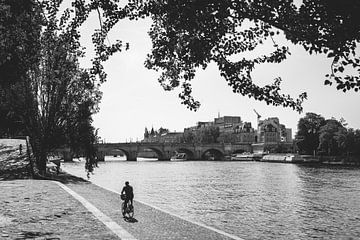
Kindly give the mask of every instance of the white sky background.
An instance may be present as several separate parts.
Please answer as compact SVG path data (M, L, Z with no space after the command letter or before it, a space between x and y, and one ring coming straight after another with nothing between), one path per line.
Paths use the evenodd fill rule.
M194 97L201 102L201 108L196 112L188 110L181 102L177 95L181 89L165 92L157 81L160 73L144 68L144 62L151 49L151 42L147 32L150 27L150 20L130 21L124 20L115 26L109 38L113 44L117 38L130 43L130 50L118 53L111 57L104 65L108 78L107 82L102 85L103 96L100 106L100 111L94 117L94 126L99 129L99 136L107 142L120 142L142 140L145 127L157 129L161 127L174 131L180 132L186 127L193 126L199 121L212 121L220 112L220 116L240 116L243 121L251 122L256 129L256 115L253 110L254 108L263 118L274 117L279 117L281 123L292 129L293 135L295 135L299 118L304 116L306 112L315 112L326 118L334 117L338 119L342 117L347 121L349 127L360 128L360 112L357 105L360 99L360 94L352 91L345 93L336 90L334 86L324 86L325 74L330 72L331 60L322 55L310 55L301 47L286 43L290 48L291 56L281 64L275 64L259 65L253 72L253 80L262 84L269 83L276 77L281 77L283 81L281 87L283 93L288 93L295 98L302 92L307 91L308 99L303 103L304 111L300 114L288 108L270 106L263 102L256 101L238 94L234 94L224 79L220 75L215 64L210 64L205 71L199 70L192 84ZM99 26L99 22L95 13L81 29L82 41L88 52L85 62L90 60L92 48L91 35L94 28Z

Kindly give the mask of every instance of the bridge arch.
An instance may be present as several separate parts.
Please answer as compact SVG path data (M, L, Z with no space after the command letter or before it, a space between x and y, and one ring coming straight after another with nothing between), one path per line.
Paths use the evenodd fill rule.
M225 154L222 149L212 148L208 148L202 152L201 155L201 159L204 160L223 160L225 155Z
M115 155L112 153L117 152L121 152L126 156L126 160L127 159L131 158L131 154L127 149L116 147L113 148L104 150L99 150L104 153L104 156L113 155Z
M142 148L139 150L144 151L145 149L149 149L154 152L155 152L158 158L158 160L161 160L166 159L166 156L164 152L160 149L152 146L149 146L145 148Z

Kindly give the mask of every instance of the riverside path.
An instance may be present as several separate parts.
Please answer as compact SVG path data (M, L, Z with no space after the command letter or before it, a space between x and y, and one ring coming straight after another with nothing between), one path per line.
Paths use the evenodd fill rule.
M0 140L0 239L29 239L48 240L52 239L73 240L98 239L102 240L125 239L129 240L142 239L148 240L177 239L217 239L240 239L240 238L204 225L185 220L138 201L134 201L135 213L135 221L125 221L122 216L120 208L121 202L119 194L102 188L80 178L61 172L56 177L67 184L48 180L22 180L18 178L27 178L26 171L29 162L24 151L19 151L19 144L26 145L24 140Z
M204 225L191 222L162 211L158 209L137 201L134 202L135 212L135 221L128 222L123 219L120 209L121 202L119 194L102 188L91 183L82 181L65 184L52 181L28 180L14 180L10 181L0 181L0 188L3 192L0 196L0 239L81 239L160 239L242 239Z

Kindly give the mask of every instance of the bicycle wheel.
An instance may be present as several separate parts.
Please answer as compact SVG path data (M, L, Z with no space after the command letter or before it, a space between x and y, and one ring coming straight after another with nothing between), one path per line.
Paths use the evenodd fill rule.
M134 214L134 207L132 206L128 206L127 209L127 214L128 218L133 218Z
M126 217L126 211L125 206L125 202L122 202L121 206L121 210L123 217Z
M123 202L121 206L121 208L122 214L124 218L133 218L134 214L134 208L129 206L128 205L125 209L125 202Z

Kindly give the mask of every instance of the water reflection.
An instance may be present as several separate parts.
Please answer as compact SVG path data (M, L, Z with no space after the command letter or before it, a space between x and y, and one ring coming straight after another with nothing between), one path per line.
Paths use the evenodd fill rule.
M135 188L135 198L182 216L201 222L247 239L305 239L312 238L339 239L349 237L360 238L360 209L359 205L360 195L360 169L332 168L318 168L287 164L248 162L160 162L153 161L134 162L109 161L101 164L91 177L91 181L120 192L123 183L128 179ZM75 164L65 164L65 170L78 175L84 174L83 165Z

